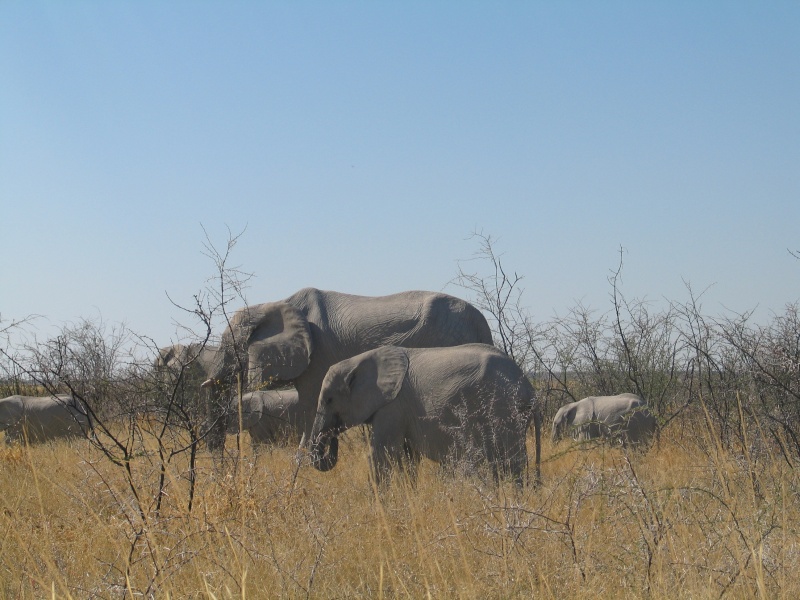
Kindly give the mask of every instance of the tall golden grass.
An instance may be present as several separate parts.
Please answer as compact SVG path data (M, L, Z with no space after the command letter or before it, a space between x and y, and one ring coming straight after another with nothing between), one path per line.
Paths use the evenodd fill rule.
M185 464L169 463L167 495L158 513L151 498L160 466L144 455L132 464L132 488L118 468L85 441L30 447L0 447L0 590L3 598L536 598L800 598L800 488L797 473L778 450L753 452L744 444L740 453L723 451L700 412L672 424L647 453L605 445L544 447L543 484L518 490L512 484L495 486L489 478L446 475L435 464L424 462L415 486L398 475L385 490L375 490L368 475L366 442L360 431L349 432L342 441L339 466L325 474L297 462L294 449L247 450L239 460L201 456L194 509L187 513ZM142 499L143 511L137 510L134 492Z

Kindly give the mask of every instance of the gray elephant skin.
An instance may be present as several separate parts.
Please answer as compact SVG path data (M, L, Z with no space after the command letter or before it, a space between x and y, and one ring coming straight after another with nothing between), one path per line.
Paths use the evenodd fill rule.
M628 392L614 396L592 396L560 407L553 420L552 441L556 443L568 435L576 440L583 441L600 438L618 438L624 443L642 443L648 441L656 431L656 420L650 412L644 400L637 395Z
M208 378L215 363L220 348L207 344L192 343L188 344L175 344L159 349L154 365L156 372L162 381L169 386L168 393L173 394L172 386L178 386L178 391L184 395L184 401L189 405L194 404L193 409L204 424L205 441L209 449L214 450L222 448L224 444L225 428L226 402L216 390L201 390L199 386Z
M365 423L371 425L371 460L373 476L380 482L391 471L392 465L405 462L412 476L422 456L441 463L460 463L470 467L482 463L489 465L495 477L510 476L518 483L522 483L527 466L526 435L530 419L538 410L533 388L517 364L493 345L470 344L455 347L418 349L389 346L366 352L332 366L326 375L319 398L317 415L311 435L313 464L323 472L335 467L338 457L338 434L350 427ZM538 480L540 422L536 419L537 476Z
M41 443L61 438L86 437L90 429L90 421L84 406L70 395L61 395L37 397L30 396L13 395L0 400L0 430L5 430L5 439L7 444L18 442Z
M221 338L222 351L206 385L235 384L238 374L242 375L243 389L248 390L293 386L298 392L299 426L307 438L311 431L322 381L331 366L345 359L384 345L411 347L442 347L476 342L492 344L491 331L485 318L475 307L460 299L442 293L412 291L379 297L369 297L305 288L282 301L249 306L237 311Z
M241 414L242 430L247 431L254 445L299 440L301 434L299 430L300 414L297 391L292 389L266 390L244 393L241 400ZM230 401L228 423L228 434L239 434L239 397L235 397Z

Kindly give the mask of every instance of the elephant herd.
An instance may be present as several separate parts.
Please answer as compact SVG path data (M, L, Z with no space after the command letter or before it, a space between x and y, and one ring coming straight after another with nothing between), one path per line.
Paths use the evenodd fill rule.
M403 465L412 475L423 456L441 463L488 466L496 478L508 476L521 483L527 466L526 435L530 424L534 425L536 473L538 479L541 449L541 412L532 385L518 365L492 343L491 329L482 313L467 302L443 293L413 291L380 297L364 297L306 287L283 301L247 306L235 312L216 347L194 348L176 345L160 350L155 367L184 367L189 356L195 380L220 409L208 411L221 435L247 430L253 443L271 443L294 435L307 441L314 467L325 472L338 463L338 435L356 425L369 424L372 474L379 481L389 475L394 465ZM618 437L625 442L644 442L655 431L655 420L639 396L625 394L609 397L592 397L561 407L555 417L552 433L554 443L571 432L573 438ZM29 441L87 433L86 412L70 397L31 398L13 396L0 401L0 429L6 429L6 442L18 440L25 424ZM246 394L229 394L240 385Z

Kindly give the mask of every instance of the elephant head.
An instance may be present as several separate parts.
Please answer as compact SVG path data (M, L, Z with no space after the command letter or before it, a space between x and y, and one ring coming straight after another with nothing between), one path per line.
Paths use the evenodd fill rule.
M353 426L370 422L375 413L382 407L395 400L403 385L409 364L408 355L402 347L381 347L335 364L328 371L323 382L319 398L317 413L311 436L311 448L312 462L319 471L328 471L336 465L338 458L338 434Z
M573 424L578 410L578 404L574 402L560 407L555 416L553 421L552 434L552 442L557 443L566 436L568 431Z
M179 376L186 382L194 383L195 389L197 384L203 382L208 378L211 365L215 363L219 349L215 346L192 343L187 345L175 344L160 349L153 363L156 372L162 381L172 384L176 382Z
M8 396L0 401L0 431L6 430L19 422L24 417L24 410L22 400L22 396Z
M153 365L157 372L164 374L168 371L176 371L188 363L189 359L190 347L182 344L175 344L170 346L159 349L158 354L155 359Z
M204 424L204 438L211 450L224 448L226 402L222 395L213 390L203 391L199 387L208 379L212 366L219 362L219 347L198 343L176 344L160 349L153 363L155 377L161 391L161 401L165 403L175 400L195 418Z
M312 350L312 342L308 321L300 311L285 302L276 302L245 307L234 315L222 337L221 348L209 372L209 378L201 385L205 387L225 383L233 383L240 374L243 387L248 383L258 386L291 382L309 367Z

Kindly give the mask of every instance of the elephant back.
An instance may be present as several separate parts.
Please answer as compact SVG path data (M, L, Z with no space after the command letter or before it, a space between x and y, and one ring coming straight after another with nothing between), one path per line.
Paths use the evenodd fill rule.
M405 293L405 303L409 310L408 329L398 330L384 343L411 348L450 347L474 343L493 345L491 330L486 319L480 311L464 300L442 293L416 291Z
M422 322L427 324L444 338L444 346L459 345L474 343L493 345L492 333L488 323L483 314L471 304L458 298L444 294L434 294L425 302Z

